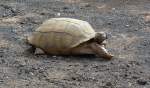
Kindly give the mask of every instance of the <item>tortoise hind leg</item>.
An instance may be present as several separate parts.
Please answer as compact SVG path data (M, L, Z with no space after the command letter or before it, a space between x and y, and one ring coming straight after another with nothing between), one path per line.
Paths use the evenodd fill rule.
M34 54L36 49L36 47L32 45L30 45L28 49L25 50L25 53L28 54Z
M27 47L27 49L22 53L29 54L34 54L36 49L36 47L34 45L30 44L27 37L23 39L24 43Z
M95 43L93 43L90 45L92 50L93 50L94 54L95 52L97 56L98 54L98 56L106 59L110 59L114 56L109 53L108 52L105 48L104 45L102 45Z

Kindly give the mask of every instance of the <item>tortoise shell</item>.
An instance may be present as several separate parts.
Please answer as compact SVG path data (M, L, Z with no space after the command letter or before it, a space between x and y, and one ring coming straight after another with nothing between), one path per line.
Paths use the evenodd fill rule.
M70 18L51 18L43 23L40 27L35 30L32 35L28 37L28 42L36 47L40 48L44 50L51 49L47 51L55 50L58 50L69 49L77 46L84 42L85 42L95 37L95 32L91 26L88 22L76 19Z

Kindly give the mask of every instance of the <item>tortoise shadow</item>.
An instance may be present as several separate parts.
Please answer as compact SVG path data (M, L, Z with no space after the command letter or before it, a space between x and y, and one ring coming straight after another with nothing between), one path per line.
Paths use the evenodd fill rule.
M65 60L69 61L67 60L72 61L95 61L104 62L111 61L103 58L100 58L95 55L91 54L87 54L77 55L57 55L57 56L42 54L38 54L34 55L30 55L29 58L31 56L32 57L36 57L31 59L42 60L44 57L44 60L54 60L52 59L57 60L55 59L60 60L67 61Z

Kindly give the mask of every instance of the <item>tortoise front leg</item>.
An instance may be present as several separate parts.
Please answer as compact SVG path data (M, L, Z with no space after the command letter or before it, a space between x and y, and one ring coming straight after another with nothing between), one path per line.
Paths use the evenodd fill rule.
M110 59L114 56L109 53L108 52L105 48L104 45L102 45L95 43L93 43L90 45L92 50L93 50L94 54L95 52L97 56L98 54L98 56L106 59Z

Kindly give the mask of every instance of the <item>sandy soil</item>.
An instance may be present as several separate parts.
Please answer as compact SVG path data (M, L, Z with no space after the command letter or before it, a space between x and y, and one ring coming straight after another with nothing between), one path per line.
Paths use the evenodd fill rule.
M0 88L150 88L150 0L0 0ZM29 47L21 40L26 36L31 33L44 21L53 17L71 17L87 21L91 24L96 31L103 31L109 33L109 38L107 41L107 49L117 57L112 60L106 62L103 58L99 58L91 56L65 56L67 57L59 56L35 55L30 55L30 56L23 54L23 51Z

